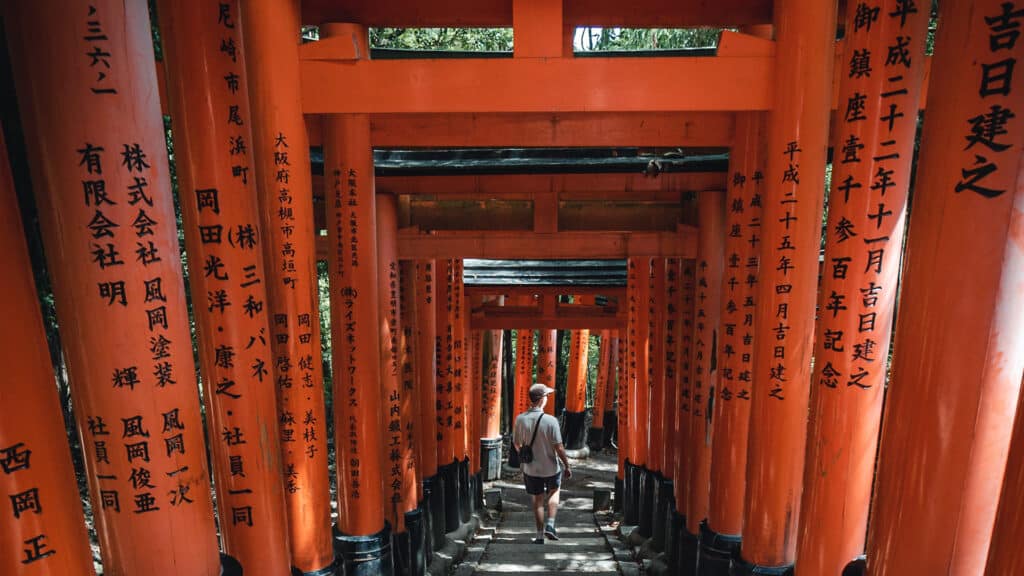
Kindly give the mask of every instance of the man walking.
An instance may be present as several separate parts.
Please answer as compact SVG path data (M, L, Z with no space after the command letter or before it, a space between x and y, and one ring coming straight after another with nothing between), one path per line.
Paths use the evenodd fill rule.
M535 384L528 389L532 408L517 416L513 433L513 444L520 456L521 468L524 474L526 492L532 496L537 532L534 544L543 544L545 539L558 540L555 522L558 504L562 468L569 479L572 475L556 417L545 414L544 408L553 389L542 384Z

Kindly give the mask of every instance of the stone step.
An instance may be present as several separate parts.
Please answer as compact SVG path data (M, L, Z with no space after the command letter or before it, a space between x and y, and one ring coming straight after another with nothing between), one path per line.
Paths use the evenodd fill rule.
M539 561L523 553L522 557L513 562L505 562L483 561L476 566L476 574L491 572L500 573L527 572L532 575L542 571L565 572L585 572L590 573L604 571L618 573L618 563L613 560L553 560L549 562Z
M567 553L567 550L576 553L585 554L589 557L607 556L607 558L612 558L612 552L603 541L595 541L591 543L581 544L564 540L554 541L548 540L543 545L537 544L531 544L529 551L525 551L523 542L508 543L504 542L492 542L486 549L484 555L488 557L506 556L510 558L521 556L525 553L534 554Z

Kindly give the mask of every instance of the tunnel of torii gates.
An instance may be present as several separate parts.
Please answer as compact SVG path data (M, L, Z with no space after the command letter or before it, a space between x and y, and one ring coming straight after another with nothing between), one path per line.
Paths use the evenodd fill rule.
M504 419L524 409L536 338L536 381L554 383L556 331L572 331L562 422L570 449L615 435L619 452L614 507L676 574L1024 575L1024 419L1015 418L1024 363L1024 189L1018 187L1024 131L1024 71L1014 68L1024 49L1024 1L940 0L933 57L924 55L931 2L920 0L634 0L453 0L445 2L322 0L156 0L162 57L156 58L146 0L37 0L3 3L5 152L0 163L3 316L0 415L0 574L77 576L95 571L34 281L50 282L102 564L107 575L422 574L447 533L466 527L500 466L502 396L513 398ZM367 27L512 26L512 54L445 54L368 50ZM714 50L585 55L573 50L572 32L581 27L727 27ZM520 277L486 285L465 272L478 260L617 261L622 282L539 284ZM332 517L316 261L328 261L337 515ZM586 341L600 339L597 392L586 399ZM181 220L177 227L163 116L170 117ZM510 330L517 333L518 373L501 376ZM319 25L320 41L302 43L300 25ZM189 256L188 286L180 261L178 233ZM194 311L196 362L190 347L189 301Z

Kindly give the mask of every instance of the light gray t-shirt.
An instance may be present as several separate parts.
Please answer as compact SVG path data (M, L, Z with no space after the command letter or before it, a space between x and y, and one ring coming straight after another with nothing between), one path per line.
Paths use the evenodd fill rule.
M560 472L561 466L554 447L562 443L562 439L558 421L555 417L545 414L541 408L532 408L517 417L514 428L514 440L518 445L523 446L529 445L538 417L542 418L532 448L534 457L533 462L520 464L524 474L536 477L550 477Z

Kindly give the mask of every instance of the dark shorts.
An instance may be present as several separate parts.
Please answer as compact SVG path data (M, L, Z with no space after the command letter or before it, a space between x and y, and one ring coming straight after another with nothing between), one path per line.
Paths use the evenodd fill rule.
M560 488L561 472L552 476L546 477L537 477L524 474L524 479L526 492L531 495L538 495L553 491Z

